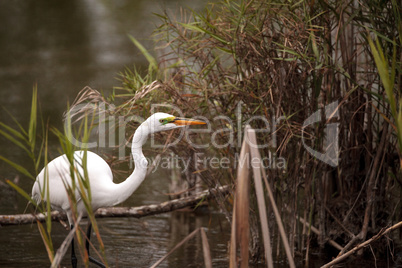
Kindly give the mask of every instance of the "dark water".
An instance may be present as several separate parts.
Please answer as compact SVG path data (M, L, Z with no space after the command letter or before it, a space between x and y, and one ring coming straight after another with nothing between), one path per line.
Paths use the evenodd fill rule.
M221 222L227 231L229 229L221 215L216 213L201 215L196 215L186 212L174 212L174 213L144 218L140 220L131 218L124 218L118 219L110 218L98 220L100 231L105 247L109 265L113 267L149 267L171 250L174 246L195 229L202 226L206 227L210 225L215 227L207 228L211 247L214 267L227 267L226 251L229 234L216 228ZM41 241L36 225L25 225L21 226L3 227L1 232L0 241L1 256L0 261L0 267L45 267L49 265L47 259L46 250ZM204 267L201 237L196 236L179 249L160 265L160 267ZM53 228L53 242L56 249L62 243L67 232L60 224L54 223ZM68 256L63 260L62 266L70 267L70 261ZM96 246L96 239L92 239Z
M173 11L184 5L200 10L205 4L205 0L191 1L100 1L95 0L75 1L52 1L24 0L16 1L0 0L0 121L9 124L13 121L6 110L16 118L23 126L27 126L29 118L32 89L35 83L38 87L40 108L42 116L52 125L61 128L62 115L67 106L67 102L72 102L79 91L87 85L107 93L115 86L121 85L115 78L126 67L140 67L146 65L146 60L127 37L128 33L139 40L150 50L153 46L150 36L159 20L151 13L166 10ZM106 249L106 254L110 265L116 267L146 267L151 265L170 250L173 246L198 227L206 227L210 241L214 265L223 267L227 265L227 244L230 228L221 214L212 211L199 216L191 212L176 212L142 219L122 218L99 219L100 230ZM18 226L0 226L0 267L45 267L50 264L36 224ZM26 205L25 200L4 184L6 178L14 180L29 193L33 183L30 179L22 176L15 180L17 173L0 161L0 214L14 214L23 213ZM150 175L136 193L125 202L123 206L139 205L157 203L168 200L167 196L169 179L167 174L158 173ZM199 236L187 243L163 263L162 267L203 267L202 245ZM23 151L0 137L0 154L24 166L30 163ZM56 249L60 246L68 232L58 223L53 223L52 240ZM50 155L57 156L57 142L50 140ZM71 264L67 256L62 264L67 267Z

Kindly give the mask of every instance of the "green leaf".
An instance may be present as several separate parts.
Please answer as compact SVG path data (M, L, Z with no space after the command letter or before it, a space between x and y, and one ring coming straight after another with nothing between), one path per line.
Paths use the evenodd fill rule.
M27 193L21 188L20 187L9 180L6 180L7 184L8 184L13 188L22 196L28 200L30 202L36 207L38 205L31 197L31 196Z
M216 46L217 49L229 54L233 54L234 53L233 50L226 48L218 46Z
M19 172L20 172L28 177L33 178L31 179L35 180L34 176L27 171L24 167L8 159L0 155L0 160L1 160L5 162L14 168Z
M32 153L35 147L36 137L37 115L37 86L35 85L33 89L30 118L28 133L29 142L31 147L31 148Z
M180 23L183 27L188 29L191 30L198 32L204 33L209 35L218 41L225 45L230 45L230 42L229 42L224 39L220 37L208 30L195 25L183 23Z
M38 227L39 230L45 245L48 255L49 258L51 262L53 261L54 257L54 251L52 243L52 241L46 233L42 225L39 221L37 221Z
M383 52L380 44L377 38L376 40L376 44L374 44L374 43L370 37L368 37L368 41L371 48L372 52L377 68L381 81L382 82L391 106L391 111L395 119L396 117L396 104L395 99L393 93L393 86L391 83L389 72L388 64Z
M129 35L128 36L134 44L141 52L145 57L149 63L152 70L157 70L157 62L153 56L143 47L141 43L136 40L133 36Z
M31 153L22 142L21 142L8 133L0 129L0 135L4 136L5 138L16 145L24 150L30 155L31 155Z
M24 135L20 133L20 132L5 124L1 122L0 121L0 126L7 130L9 132L13 135L22 140L26 140Z
M5 110L10 118L14 121L15 124L19 127L20 131L24 136L24 137L28 137L28 134L22 126L18 121L9 111L5 109Z

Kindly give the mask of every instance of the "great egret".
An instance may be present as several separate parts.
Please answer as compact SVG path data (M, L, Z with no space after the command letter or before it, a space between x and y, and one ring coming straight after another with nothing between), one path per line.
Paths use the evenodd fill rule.
M142 152L142 147L148 139L148 135L152 133L183 127L187 125L196 125L205 124L205 122L190 119L180 118L164 113L155 113L140 125L135 132L133 137L131 150L135 165L134 171L125 181L119 184L114 184L112 172L108 164L99 156L93 152L87 151L86 165L91 191L91 205L94 212L101 207L108 207L116 205L126 200L139 186L143 181L146 175L148 163ZM38 203L42 201L49 201L53 209L65 211L66 212L71 229L73 228L72 212L70 205L69 197L66 190L66 185L72 186L72 181L70 173L70 165L66 155L61 155L50 162L42 170L37 177L32 189L32 199ZM75 151L74 156L75 167L82 177L84 176L83 163L84 151ZM80 197L80 194L77 188L75 195L77 202L77 213L82 213L86 216L86 209ZM88 226L86 248L90 261L104 268L102 263L89 256L89 243L91 228L91 224L89 221ZM71 255L71 260L73 268L77 266L77 260L74 250L74 238L71 243L72 250ZM48 178L49 191L48 200L46 194L41 194L46 184L45 178Z

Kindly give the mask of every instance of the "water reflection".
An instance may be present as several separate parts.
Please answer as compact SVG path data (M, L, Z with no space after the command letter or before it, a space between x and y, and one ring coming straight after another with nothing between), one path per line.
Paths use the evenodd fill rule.
M207 234L211 248L211 253L213 260L213 267L227 267L227 260L226 256L227 246L224 241L229 241L229 233L220 231L216 226L221 226L228 230L230 229L222 215L217 213L200 215L186 212L173 212L175 213L147 217L142 219L126 218L107 218L98 220L101 235L105 246L107 259L111 267L149 267L170 251L173 247L195 229L202 226L206 228ZM35 224L31 225L7 227L8 236L0 235L0 267L28 267L40 267L47 266L49 263L46 252ZM202 244L199 234L188 241L158 267L204 267ZM63 241L67 232L59 223L54 223L52 237L55 248L59 247ZM68 254L62 262L62 266L70 267L70 262ZM92 239L93 245L98 246L96 239Z
M228 262L227 255L228 245L227 243L230 239L230 227L223 215L212 212L204 211L198 214L183 212L184 213L177 212L172 214L170 218L170 231L169 248L173 248L175 246L184 238L196 229L203 227L206 231L211 250L211 255L213 263L213 267L228 267ZM203 249L201 236L198 234L177 250L168 258L169 267L204 267ZM190 264L185 260L192 259L195 261Z

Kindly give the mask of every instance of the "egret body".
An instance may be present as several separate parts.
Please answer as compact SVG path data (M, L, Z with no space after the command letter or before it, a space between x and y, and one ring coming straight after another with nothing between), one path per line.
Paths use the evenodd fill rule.
M146 142L149 135L156 132L169 130L186 126L187 125L194 125L205 124L205 122L190 119L178 118L165 113L155 113L142 123L135 132L133 137L131 151L134 161L135 166L134 170L126 180L118 184L114 183L112 172L108 164L99 156L93 152L87 151L86 160L86 166L91 192L91 205L94 212L101 207L108 207L116 205L126 200L138 188L145 178L148 164L146 159L142 151L142 147ZM70 167L70 163L65 155L61 155L50 162L41 171L37 177L32 189L32 199L38 204L42 201L50 202L53 209L64 211L67 215L70 226L73 227L72 211L70 205L69 197L66 190L66 185L72 186L72 181ZM83 163L84 151L76 151L74 154L74 166L80 176L84 177ZM79 187L75 188L75 197L77 201L77 214L81 213L85 216L87 212L83 202L80 197ZM72 252L71 259L73 268L77 266L77 259L74 252L74 240L72 240ZM86 247L90 261L104 267L102 263L89 256L89 243L87 240ZM49 191L49 195L45 194L44 188L46 184L46 179L48 179ZM90 239L91 225L89 221L88 225L87 238Z

